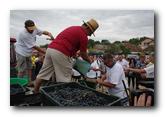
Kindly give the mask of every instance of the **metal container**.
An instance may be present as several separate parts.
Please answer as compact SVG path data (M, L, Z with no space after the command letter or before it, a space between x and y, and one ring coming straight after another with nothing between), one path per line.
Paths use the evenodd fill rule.
M77 83L73 83L74 82L70 83L63 83L50 86L44 87L41 88L42 100L44 106L121 106L120 100L118 97L111 95L107 95L100 92L96 91L92 89L81 85Z
M13 106L17 105L23 101L23 98L25 95L26 90L19 84L14 84L10 85L10 105Z

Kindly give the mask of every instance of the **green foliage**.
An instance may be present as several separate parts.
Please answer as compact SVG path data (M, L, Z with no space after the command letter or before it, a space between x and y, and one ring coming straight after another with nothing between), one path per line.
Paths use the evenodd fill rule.
M95 41L93 39L89 39L88 42L88 48L93 48L95 44Z
M109 40L103 40L102 39L101 44L105 44L106 45L110 44Z
M122 51L122 53L126 55L131 53L130 49L127 48L123 45L120 46L120 47Z
M99 41L95 41L95 44L101 44L101 42Z
M121 53L122 50L121 50L120 46L119 46L115 44L111 44L107 50L105 50L105 52L109 52L113 54L120 53Z
M90 52L96 52L95 48L93 47L97 44L101 44L103 47L103 51L106 50L104 51L106 52L110 52L114 54L121 53L126 54L124 55L131 53L131 50L130 49L125 47L124 44L125 41L116 41L112 43L109 43L111 42L107 39L100 40L102 41L100 42L101 41L96 41L92 39L89 39L88 42L88 46L87 46ZM142 41L146 38L144 37L140 37L142 38L132 38L128 41L126 41L127 43L134 44L135 46L135 47L139 45L141 41ZM152 47L151 45L150 47L145 50L145 51L152 52L154 51L154 46ZM46 45L40 45L41 48L47 48L48 46L48 44L44 44ZM104 46L108 49L105 50Z
M118 45L123 44L119 41L116 41L112 44L117 44Z
M140 39L138 38L133 38L129 40L129 43L136 45L139 45L140 43Z
M119 54L120 53L125 54L129 54L131 52L130 49L126 48L122 43L117 43L119 42L111 44L107 50L105 50L105 52L109 52L113 54Z

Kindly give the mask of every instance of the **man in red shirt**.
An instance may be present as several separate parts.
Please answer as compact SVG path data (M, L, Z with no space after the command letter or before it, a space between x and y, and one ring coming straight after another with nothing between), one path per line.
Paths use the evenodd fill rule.
M87 50L88 38L87 36L91 36L93 33L93 36L95 31L99 26L95 19L92 19L87 22L84 22L82 26L72 26L67 28L59 34L58 35L50 44L46 52L45 59L43 65L35 82L35 86L34 91L37 92L38 92L41 84L43 80L49 80L55 71L56 82L70 82L71 78L72 70L72 65L73 65L71 57L75 56L76 52L80 50L80 54L83 59L89 62L90 62L90 60L87 54Z

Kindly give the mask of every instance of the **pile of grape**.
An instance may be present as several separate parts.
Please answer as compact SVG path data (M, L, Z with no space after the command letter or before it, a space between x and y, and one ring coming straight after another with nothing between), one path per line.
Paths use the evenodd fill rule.
M56 87L55 89L54 87L54 91L49 92L48 94L55 100L59 103L64 106L101 106L108 105L110 102L106 99L103 97L99 96L94 92L90 90L86 89L79 88L65 87L60 89Z

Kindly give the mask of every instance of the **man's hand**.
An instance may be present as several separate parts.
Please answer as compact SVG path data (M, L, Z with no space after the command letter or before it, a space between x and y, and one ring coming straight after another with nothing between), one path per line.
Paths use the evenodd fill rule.
M55 39L47 38L46 39L46 40L50 40L51 41Z
M51 38L48 40L54 40L54 39L53 35L49 32L47 31L43 31L43 34L49 36Z
M46 53L45 50L43 54L43 52L41 53L40 51L40 57L41 55L44 59Z
M93 68L92 66L91 70L95 71L99 71L101 70L97 68Z
M35 46L32 48L38 51L44 55L45 55L46 52L37 46Z
M102 84L103 82L103 80L102 79L98 79L95 81L99 84Z
M87 53L85 52L81 52L80 50L80 56L85 60L91 64L91 60L89 58Z
M124 71L128 71L126 72L130 71L130 68L124 68Z

